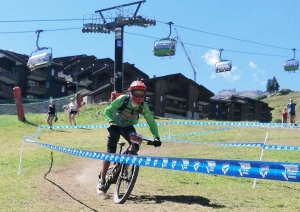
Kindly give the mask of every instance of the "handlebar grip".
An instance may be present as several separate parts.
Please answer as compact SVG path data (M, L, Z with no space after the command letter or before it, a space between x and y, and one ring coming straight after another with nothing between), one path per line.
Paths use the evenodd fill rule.
M146 141L147 141L147 145L153 145L154 142L152 140L148 139L142 139Z

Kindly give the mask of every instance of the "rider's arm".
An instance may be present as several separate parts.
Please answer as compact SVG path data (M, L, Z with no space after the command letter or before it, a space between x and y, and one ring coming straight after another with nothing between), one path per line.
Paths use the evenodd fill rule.
M154 138L159 138L158 128L156 123L153 117L147 104L147 103L144 102L144 108L145 108L143 112L140 114L143 115L146 120L147 124L148 123L150 130L153 135Z
M113 116L114 112L116 111L122 106L123 102L126 97L126 95L121 95L112 102L105 108L104 113L105 117L108 122L112 122L114 121Z

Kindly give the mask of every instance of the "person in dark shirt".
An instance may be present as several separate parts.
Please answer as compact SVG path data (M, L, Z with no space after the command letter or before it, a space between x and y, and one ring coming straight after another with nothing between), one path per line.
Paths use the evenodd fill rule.
M50 102L50 105L49 105L46 117L47 119L47 123L49 124L50 128L51 130L52 128L52 123L54 116L55 118L57 114L56 113L56 108L53 98Z
M293 125L295 124L295 120L296 112L295 110L296 104L293 100L294 99L290 99L290 103L288 103L286 107L289 109L290 122L292 126Z

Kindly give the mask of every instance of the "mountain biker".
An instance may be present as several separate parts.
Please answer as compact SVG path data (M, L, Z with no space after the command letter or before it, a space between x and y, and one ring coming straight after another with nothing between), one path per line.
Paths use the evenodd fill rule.
M145 118L149 126L151 132L154 138L153 146L157 147L161 146L161 142L159 136L157 125L153 117L150 112L149 108L146 102L143 101L145 97L146 89L145 84L141 81L134 81L130 86L129 91L130 91L129 95L127 94L121 95L112 102L109 106L105 108L104 112L106 120L109 122L107 141L107 153L116 153L117 143L119 141L120 135L131 144L129 136L130 132L136 132L134 125L138 123L139 113ZM97 188L97 193L101 194L104 189L105 181L105 177L111 161L103 161L99 177ZM126 107L123 111L119 111L127 97L128 98ZM144 110L139 110L142 108ZM137 148L136 152L139 150Z

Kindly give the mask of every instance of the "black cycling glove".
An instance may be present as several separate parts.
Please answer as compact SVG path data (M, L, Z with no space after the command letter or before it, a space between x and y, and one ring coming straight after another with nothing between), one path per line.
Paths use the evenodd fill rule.
M157 137L155 138L153 143L154 147L158 147L161 146L162 143L161 142L159 137Z

